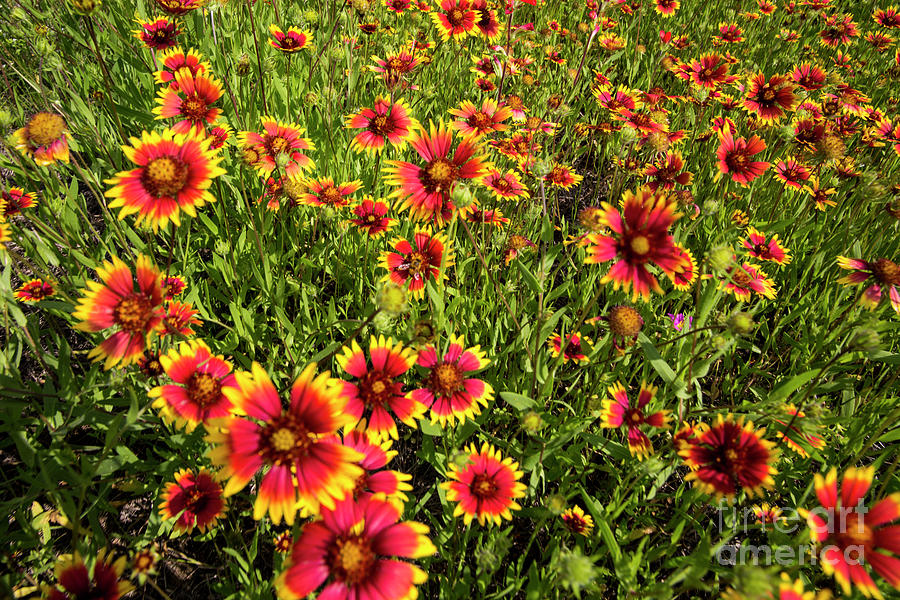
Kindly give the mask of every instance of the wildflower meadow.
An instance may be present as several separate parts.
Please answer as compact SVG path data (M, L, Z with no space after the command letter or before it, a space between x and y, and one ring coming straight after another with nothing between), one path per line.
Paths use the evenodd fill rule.
M872 0L2 0L0 45L0 513L0 597L62 600L181 599L455 600L900 598L900 107L900 7Z

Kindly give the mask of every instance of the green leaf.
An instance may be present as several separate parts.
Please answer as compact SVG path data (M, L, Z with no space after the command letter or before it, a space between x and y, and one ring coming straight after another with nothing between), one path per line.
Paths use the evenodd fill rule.
M499 394L504 400L518 410L523 411L531 409L536 406L536 402L528 396L511 392L504 391Z
M778 402L786 398L800 387L812 379L819 370L811 370L793 377L780 385L771 392L768 397L768 401L772 403Z

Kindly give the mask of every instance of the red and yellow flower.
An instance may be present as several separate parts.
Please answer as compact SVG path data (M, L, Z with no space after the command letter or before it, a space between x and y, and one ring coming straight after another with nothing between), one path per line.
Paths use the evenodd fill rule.
M241 132L238 137L242 147L250 147L259 156L253 165L261 175L267 176L276 169L278 156L283 154L288 157L288 164L282 169L287 177L293 177L301 175L303 171L314 168L314 162L303 151L316 149L311 140L303 137L304 130L298 125L281 123L272 117L264 116L261 120L264 132L260 133L247 131Z
M152 406L158 409L165 418L191 431L199 424L207 424L210 420L229 416L233 405L225 393L225 389L237 387L236 379L232 373L232 365L221 356L212 354L209 348L203 341L195 340L181 343L166 354L159 357L159 362L166 374L174 383L155 387L148 392L148 396L155 399Z
M200 312L193 308L192 303L184 303L177 301L171 301L166 304L166 309L163 321L160 325L159 332L160 337L171 335L190 336L195 333L191 326L201 324L202 320L196 317Z
M353 216L349 221L371 238L377 238L381 236L396 225L397 220L387 217L389 206L383 199L375 200L369 195L363 197L362 201L353 206L351 211Z
M192 48L185 51L180 46L176 46L157 54L157 60L161 63L163 68L154 73L155 83L177 88L176 73L184 68L193 76L211 72L210 64L204 60L200 52Z
M668 411L663 410L650 413L647 409L647 404L654 398L658 388L642 382L636 405L630 403L626 390L621 384L616 383L608 388L609 396L603 403L602 426L608 428L627 428L628 448L630 453L642 460L650 455L654 451L651 442L647 435L639 428L643 425L658 428L668 428Z
M649 300L651 290L662 294L662 289L657 279L647 268L648 264L654 264L671 278L685 271L688 267L684 251L678 247L669 231L670 227L681 215L676 212L677 204L663 192L656 193L642 187L635 193L627 190L622 199L623 213L606 203L602 204L604 225L611 230L611 234L593 233L586 236L589 243L585 263L594 264L617 260L606 275L601 279L601 283L613 282L615 289L632 289L633 300L640 297L645 301Z
M212 106L222 95L222 85L220 81L204 73L192 74L190 69L184 68L175 72L174 77L175 86L166 87L160 90L156 101L158 105L152 110L157 119L180 119L171 127L174 132L181 134L195 133L197 137L203 137L207 124L213 124L223 111Z
M88 281L84 296L77 304L73 313L74 318L81 321L74 326L81 331L96 332L116 328L114 332L87 355L94 360L105 359L104 368L109 369L116 365L127 366L136 362L147 348L150 339L164 318L162 278L159 270L147 256L140 255L137 259L134 277L130 268L117 257L113 257L111 262L105 262L97 271L100 282Z
M771 165L767 162L756 161L752 158L766 149L765 142L757 136L753 136L748 140L743 137L734 138L730 127L725 126L719 133L719 146L717 150L718 170L717 178L725 174L730 175L731 179L740 185L745 187L764 172Z
M352 194L359 190L362 185L360 180L336 184L331 177L322 177L317 179L308 179L303 182L308 191L300 196L301 203L311 206L329 206L336 209L344 207L350 203Z
M28 122L25 127L21 128L14 132L13 137L16 143L16 148L21 154L33 158L36 164L40 166L47 166L59 161L69 163L68 128L63 117L57 114L48 112L37 112Z
M209 149L210 140L177 134L172 130L165 130L162 134L143 132L141 139L131 138L131 146L123 146L123 150L130 161L139 166L135 169L120 172L105 182L113 186L104 196L114 199L108 204L112 208L121 208L118 216L120 220L131 214L137 214L136 224L149 220L155 232L160 226L165 227L170 221L176 226L180 225L180 216L182 212L192 217L196 215L196 209L216 200L209 190L213 179L226 172L218 164L223 158Z
M752 293L770 299L774 299L776 295L776 290L773 282L763 270L749 263L743 263L729 268L720 280L719 286L739 300L745 302L750 300Z
M413 219L419 221L430 220L441 226L450 220L454 206L451 200L451 194L458 180L479 180L486 172L488 165L475 140L471 137L462 139L450 157L453 141L452 134L442 122L437 128L431 123L430 133L423 129L413 134L410 143L425 164L421 166L403 161L386 161L386 184L398 187L391 195L397 198L400 210L409 209Z
M383 251L379 265L389 272L384 278L399 286L408 286L410 294L415 298L424 298L426 281L430 280L437 284L447 279L447 269L454 264L454 253L445 234L432 233L428 228L415 232L412 244L406 239L395 239L391 245L394 251Z
M421 387L409 392L409 397L430 409L431 423L439 422L443 428L448 422L452 424L457 420L463 422L467 419L474 419L493 397L493 387L483 380L469 376L484 368L490 363L479 345L467 349L462 337L453 335L446 351L441 359L434 345L428 345L419 352L416 365L428 370Z
M578 506L566 510L560 516L566 529L573 533L584 536L589 536L594 526L594 522L592 516L585 513L583 509Z
M398 431L391 412L403 423L413 428L417 427L416 420L422 416L426 409L422 403L405 395L400 377L411 368L415 361L414 350L383 336L376 338L372 336L369 345L370 366L365 353L355 339L335 357L342 370L352 377L355 381L341 381L341 396L346 399L345 412L353 418L351 426L363 419L368 419L368 431L378 440L391 438L398 439Z
M782 246L778 235L774 234L769 238L763 233L752 227L747 230L747 238L742 241L742 246L747 250L749 255L760 260L773 262L779 265L785 265L791 262L790 250Z
M418 126L417 122L411 118L409 108L401 99L392 103L389 99L378 96L372 108L364 108L359 112L347 116L345 120L345 127L349 129L360 129L364 130L355 135L350 145L357 152L381 152L389 142L395 148L402 148L412 134L412 130Z
M705 493L720 498L728 498L730 502L740 490L744 490L749 496L762 495L762 489L772 489L774 482L772 476L777 473L774 464L778 455L775 444L762 438L766 429L754 429L752 422L745 423L743 417L736 419L731 415L724 417L720 414L715 424L700 423L692 429L693 436L682 440L679 454L691 470L684 480L693 480L696 488Z
M93 569L89 570L81 555L77 552L60 556L54 568L57 583L51 587L45 583L42 587L43 597L49 600L79 600L85 598L100 600L117 600L135 588L126 580L121 579L127 562L124 556L116 558L105 549L101 549L98 553Z
M321 586L325 586L318 598L337 600L412 600L418 596L416 587L427 580L426 573L413 564L400 559L417 559L434 554L437 550L427 537L428 528L421 523L409 521L400 522L402 508L378 495L340 502L336 507L324 509L320 519L306 524L294 545L286 569L275 581L278 597L283 600L296 600L306 598Z
M222 487L210 471L202 468L195 472L189 469L181 469L175 476L175 481L167 484L162 494L162 502L159 513L167 520L177 518L173 528L178 532L187 533L197 529L203 533L214 525L224 512L225 504Z
M571 361L581 364L585 364L589 362L588 356L585 352L590 352L593 350L591 346L591 340L577 333L570 333L568 336L564 345L560 334L552 334L548 340L548 346L552 357L556 359L562 352L562 359L563 363Z
M794 93L794 86L787 76L775 75L768 79L760 72L751 79L742 107L749 113L765 123L774 123L780 120L787 112L792 110L798 101Z
M309 47L312 40L312 33L291 26L285 34L276 24L270 24L269 31L274 39L270 40L270 45L284 53L289 54L294 53Z
M12 187L0 194L0 217L9 218L18 214L24 209L30 208L36 204L36 195L32 192L25 193L22 187Z
M900 590L900 559L896 556L900 551L900 524L892 524L900 519L900 493L894 493L869 506L863 501L873 482L875 467L861 468L851 467L844 472L839 491L836 468L832 468L825 477L817 473L814 479L816 492L820 505L812 510L800 509L800 515L807 520L811 541L819 546L819 560L826 575L833 575L846 596L851 596L851 586L858 588L866 598L884 598L866 568L867 564L896 590Z
M135 37L143 42L146 47L158 51L162 51L173 47L177 44L176 37L182 33L175 20L165 16L161 16L149 21L138 19L139 29L133 32Z
M898 288L900 284L900 265L886 258L880 258L874 261L867 261L840 256L837 259L837 264L843 269L853 271L837 281L845 285L856 285L862 283L870 283L859 299L860 303L871 310L876 308L882 300L883 291L887 291L890 303L895 312L900 313L900 292Z
M501 525L503 519L512 520L511 511L522 508L515 500L525 496L526 486L519 481L524 473L519 470L519 464L509 457L504 458L492 445L484 443L479 451L474 444L466 447L467 463L460 467L453 463L449 465L448 480L440 485L446 490L447 501L457 502L453 516L462 516L466 526L477 518L480 525L491 524Z
M802 442L817 450L822 450L825 446L825 440L807 431L816 429L816 425L809 425L805 414L792 404L788 404L781 409L784 414L773 417L774 421L782 426L782 430L775 432L777 436L792 449L805 458L809 457L809 453Z
M15 295L19 300L27 302L37 302L53 296L56 292L53 283L40 279L32 279L22 284L16 291Z
M530 194L527 188L524 186L516 172L510 171L502 172L496 169L490 169L486 174L481 181L482 185L488 188L494 196L500 199L514 199L527 198Z
M343 410L346 403L340 392L339 383L332 380L327 372L315 376L316 364L308 365L291 387L289 408L283 409L279 394L265 370L255 362L251 373L239 372L235 374L238 388L225 388L225 394L232 402L235 415L224 420L205 438L213 445L208 455L215 466L222 467L222 477L228 479L224 496L229 497L244 488L258 471L265 469L254 506L254 519L260 519L267 513L277 525L283 517L288 524L293 523L298 507L315 514L321 507L332 508L353 489L362 469L355 463L362 458L359 453L339 443L338 430L354 420Z
M464 135L471 135L477 138L498 131L505 131L509 126L502 122L511 116L511 111L507 106L498 105L496 101L490 98L485 98L480 108L473 103L467 100L462 101L457 108L449 109L449 113L458 118L449 125Z
M460 39L477 33L476 28L476 22L480 17L479 13L474 10L470 0L440 0L439 8L431 12L433 21L438 28L444 41L454 38Z
M363 420L356 429L347 433L343 436L343 443L364 456L358 463L364 471L357 480L353 493L354 498L358 499L363 495L381 494L387 499L401 503L407 501L406 493L414 488L407 482L412 479L411 475L392 470L385 470L386 465L399 453L391 448L392 440L380 440L365 428L366 424Z

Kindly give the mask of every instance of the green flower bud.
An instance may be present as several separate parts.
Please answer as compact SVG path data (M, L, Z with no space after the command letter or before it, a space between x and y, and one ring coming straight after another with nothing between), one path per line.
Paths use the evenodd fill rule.
M405 313L408 309L408 295L406 289L391 282L384 283L376 294L375 303L381 312L385 313L391 316L398 316Z
M596 570L594 565L590 558L586 557L582 554L580 549L575 549L577 550L565 552L560 556L558 568L559 577L564 586L577 594L584 588L591 584L596 575Z
M520 422L522 429L527 433L531 435L535 435L544 427L544 422L540 414L535 411L528 411L521 417Z
M545 502L547 508L553 515L560 515L567 509L567 503L565 497L560 494L553 494L548 496Z
M732 266L734 258L733 250L729 247L721 246L717 246L710 251L708 255L709 262L713 269L722 272L726 271Z
M858 327L854 332L849 343L849 347L852 351L867 352L872 352L880 349L880 336L876 330L866 327Z
M745 335L751 333L755 326L752 315L746 312L738 312L731 315L728 319L726 324L730 332L739 335Z

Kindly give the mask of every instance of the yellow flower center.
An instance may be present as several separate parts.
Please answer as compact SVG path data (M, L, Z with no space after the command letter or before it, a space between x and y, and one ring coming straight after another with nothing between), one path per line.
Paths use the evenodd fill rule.
M144 168L140 177L147 191L156 198L169 197L173 198L184 189L190 172L187 163L174 156L164 156L151 160Z
M191 401L199 405L200 407L205 408L220 398L221 392L221 386L219 380L208 373L193 373L186 384L187 394Z
M618 335L624 337L632 337L637 335L641 330L643 322L638 312L633 308L626 306L617 306L611 309L608 319L610 328L614 335Z
M463 374L457 365L453 364L445 363L434 367L428 378L428 386L433 390L445 397L449 397L463 388Z
M372 385L372 391L377 394L381 393L385 390L386 386L385 386L384 382L379 380L379 381L374 382Z
M207 115L207 103L202 99L196 96L189 97L182 102L181 109L182 113L190 120L195 122L204 120Z
M474 477L470 488L473 494L479 498L483 498L491 496L497 490L497 486L494 480L485 474L479 474Z
M354 586L360 584L370 576L372 568L376 560L376 556L371 547L371 542L367 539L354 535L338 539L333 547L329 549L328 560L332 575L347 586Z
M269 145L271 153L276 155L284 152L288 148L288 143L286 139L280 136L275 136L269 141Z
M293 432L286 428L279 428L270 435L269 440L274 449L281 452L286 452L293 448L296 442L296 439Z
M48 146L60 138L63 134L66 126L62 117L55 114L44 112L40 112L31 119L26 128L27 138L37 146Z
M448 191L450 186L456 179L455 167L448 160L441 158L437 158L430 162L425 170L426 178L426 185L432 189L429 191Z
M650 249L649 241L647 237L642 235L640 235L633 238L630 243L630 246L633 252L639 255L644 255L648 253Z

